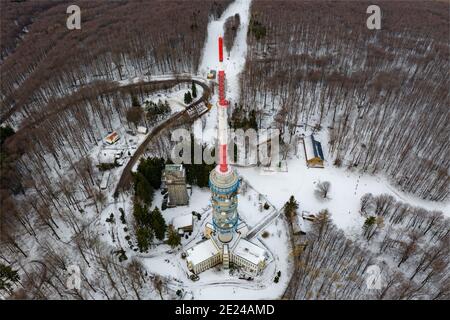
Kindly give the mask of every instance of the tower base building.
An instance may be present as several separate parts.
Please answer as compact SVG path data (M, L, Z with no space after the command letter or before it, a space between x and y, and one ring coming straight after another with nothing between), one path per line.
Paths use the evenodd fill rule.
M203 241L185 251L188 269L196 275L215 266L222 264L224 269L228 269L232 266L241 272L250 276L258 276L264 269L268 258L266 250L247 240L238 235L229 243L221 243L218 239L216 235L212 235L209 239Z

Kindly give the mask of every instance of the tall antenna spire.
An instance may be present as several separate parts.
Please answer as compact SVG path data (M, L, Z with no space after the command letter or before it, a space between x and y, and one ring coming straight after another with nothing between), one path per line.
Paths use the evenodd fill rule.
M223 38L219 37L218 41L219 47L219 70L218 74L219 88L218 120L218 131L219 153L219 171L223 173L228 172L227 155L227 110L226 110L228 103L226 99L225 90L225 72L222 65L223 59Z

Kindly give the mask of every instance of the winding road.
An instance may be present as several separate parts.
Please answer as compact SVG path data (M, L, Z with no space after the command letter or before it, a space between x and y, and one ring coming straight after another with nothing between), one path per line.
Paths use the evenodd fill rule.
M193 82L199 85L204 89L201 97L186 107L183 111L175 113L152 129L144 141L139 146L125 167L120 178L113 196L117 197L120 191L126 190L130 185L132 175L130 171L145 151L149 143L162 132L165 130L184 123L189 123L194 121L209 111L208 102L211 93L211 89L208 84L208 80L195 75L183 73L184 74L175 74L155 76L145 76L132 78L115 82L107 82L104 90L99 91L95 91L95 95L107 94L118 90L129 89L145 85L153 85L174 86L181 83L189 82ZM47 112L40 113L39 116L31 120L24 121L24 123L16 133L17 136L24 134L29 130L39 126L40 123L74 106L85 98L85 94L80 94L80 97L74 100L70 100L66 103L61 103L61 106ZM19 111L16 109L11 109L7 114L2 117L1 122L6 121L13 113ZM79 94L80 90L74 93L74 95Z
M139 146L125 167L114 192L114 197L117 198L120 192L125 190L130 186L132 175L132 169L144 152L151 141L165 130L181 124L195 121L197 119L209 111L209 109L206 105L210 95L210 87L204 82L190 78L189 79L179 80L182 82L187 81L191 81L203 87L203 94L199 99L191 104L182 111L174 114L164 121L152 129L144 141ZM205 104L202 108L200 107L202 103Z

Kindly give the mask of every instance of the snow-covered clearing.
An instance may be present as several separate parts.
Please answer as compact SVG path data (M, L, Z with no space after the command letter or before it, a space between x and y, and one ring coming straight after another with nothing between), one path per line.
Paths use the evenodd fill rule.
M211 222L210 189L193 187L189 205L166 209L162 213L168 225L173 218L196 211L201 214L201 219L194 218L194 229L191 235L182 236L182 245L174 250L162 242L155 242L147 253L139 253L136 247L131 245L128 238L133 235L132 226L132 213L133 209L132 194L122 192L116 200L109 194L101 210L100 214L89 223L89 229L99 233L102 241L118 249L122 249L128 258L139 257L150 275L158 275L164 277L167 281L168 292L163 293L163 297L171 299L176 297L169 294L181 289L185 298L191 297L199 299L269 299L281 297L289 279L290 266L288 257L290 252L290 246L285 219L278 218L270 225L262 229L251 241L266 248L270 257L268 265L262 275L251 281L239 278L238 271L230 274L229 270L224 270L219 266L200 274L200 281L194 282L189 279L190 272L181 256L181 252L201 241L206 222ZM251 228L264 220L276 210L272 207L263 209L266 199L259 192L244 182L240 196L238 209L241 217ZM161 208L163 196L159 191L155 191L153 205ZM273 279L279 270L282 275L278 284L274 284ZM120 220L121 209L126 213L126 224ZM260 235L263 231L267 231L268 237L263 239ZM95 207L84 207L90 212L95 213ZM159 296L152 293L151 297L157 300ZM116 174L112 174L112 180L117 179ZM107 221L113 215L114 221Z
M195 299L230 299L234 300L247 299L255 300L260 299L278 299L282 296L290 278L290 268L292 268L289 262L290 248L286 222L279 217L276 221L265 229L269 234L268 238L264 239L259 237L257 241L253 240L251 241L265 247L271 254L271 261L267 266L262 275L256 277L251 281L238 279L237 275L231 276L227 270L219 270L215 268L206 271L201 274L199 282L190 282L189 286ZM274 283L274 277L279 270L282 274L278 283Z
M299 212L306 211L314 214L323 209L329 209L333 220L339 228L343 229L347 236L354 237L360 234L364 219L359 213L360 198L367 193L378 195L383 193L392 195L397 200L415 206L422 207L428 210L441 210L446 217L450 216L450 203L446 203L427 201L404 193L391 186L388 180L382 176L377 176L352 172L344 168L336 168L327 162L324 169L307 167L305 160L302 143L300 141L297 155L287 161L288 172L278 172L268 175L260 168L255 167L249 168L238 168L239 174L256 186L277 208L281 208L292 194L300 204ZM325 200L317 198L314 192L317 182L329 181L331 185L329 199ZM326 147L324 149L325 159L327 159Z
M151 101L157 103L160 99L163 103L166 99L169 104L172 112L172 114L178 112L182 111L188 106L184 102L184 94L191 90L191 83L184 83L177 85L168 90L165 90L161 92L157 92L153 94L148 96L144 101ZM197 94L197 98L193 98L195 100L203 95L203 89L200 85L196 85Z
M194 217L194 230L191 236L182 238L182 246L173 250L167 245L163 244L157 245L150 249L148 254L136 254L143 258L143 262L150 273L164 276L170 279L169 284L174 290L181 289L195 299L272 299L281 297L289 280L290 267L289 256L291 250L285 220L279 217L271 224L260 232L268 231L269 236L263 239L259 234L251 241L267 249L270 257L267 267L262 274L251 281L239 278L238 271L230 275L230 270L225 270L218 266L200 274L200 280L195 282L187 278L191 274L187 267L186 262L181 257L181 253L201 240L206 222L211 222L210 195L209 189L202 189L194 187L188 206L183 206L167 209L162 212L168 225L175 217L196 211L202 214L202 218L199 222ZM251 227L262 221L273 212L273 208L261 210L260 205L265 203L264 198L260 198L259 193L249 185L239 197L238 210L241 218ZM162 200L162 194L155 193L154 205L159 206ZM279 283L275 284L273 280L279 270L282 274ZM133 255L129 248L126 254Z

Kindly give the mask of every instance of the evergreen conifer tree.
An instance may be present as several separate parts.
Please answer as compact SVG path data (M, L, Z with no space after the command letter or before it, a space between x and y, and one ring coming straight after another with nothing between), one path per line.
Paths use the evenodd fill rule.
M17 270L13 270L10 266L5 266L7 265L0 264L0 292L1 290L8 291L10 294L12 291L12 287L14 283L18 282L20 278Z
M291 219L294 215L299 206L293 195L292 194L288 202L286 202L284 209L285 214L287 218Z
M195 98L197 97L197 91L195 82L192 82L192 90L191 88L192 92L192 97Z
M173 227L170 227L168 233L168 239L167 243L173 248L181 244L181 237Z
M165 221L158 207L155 207L151 214L151 226L155 236L158 240L162 240L164 239L167 228Z

